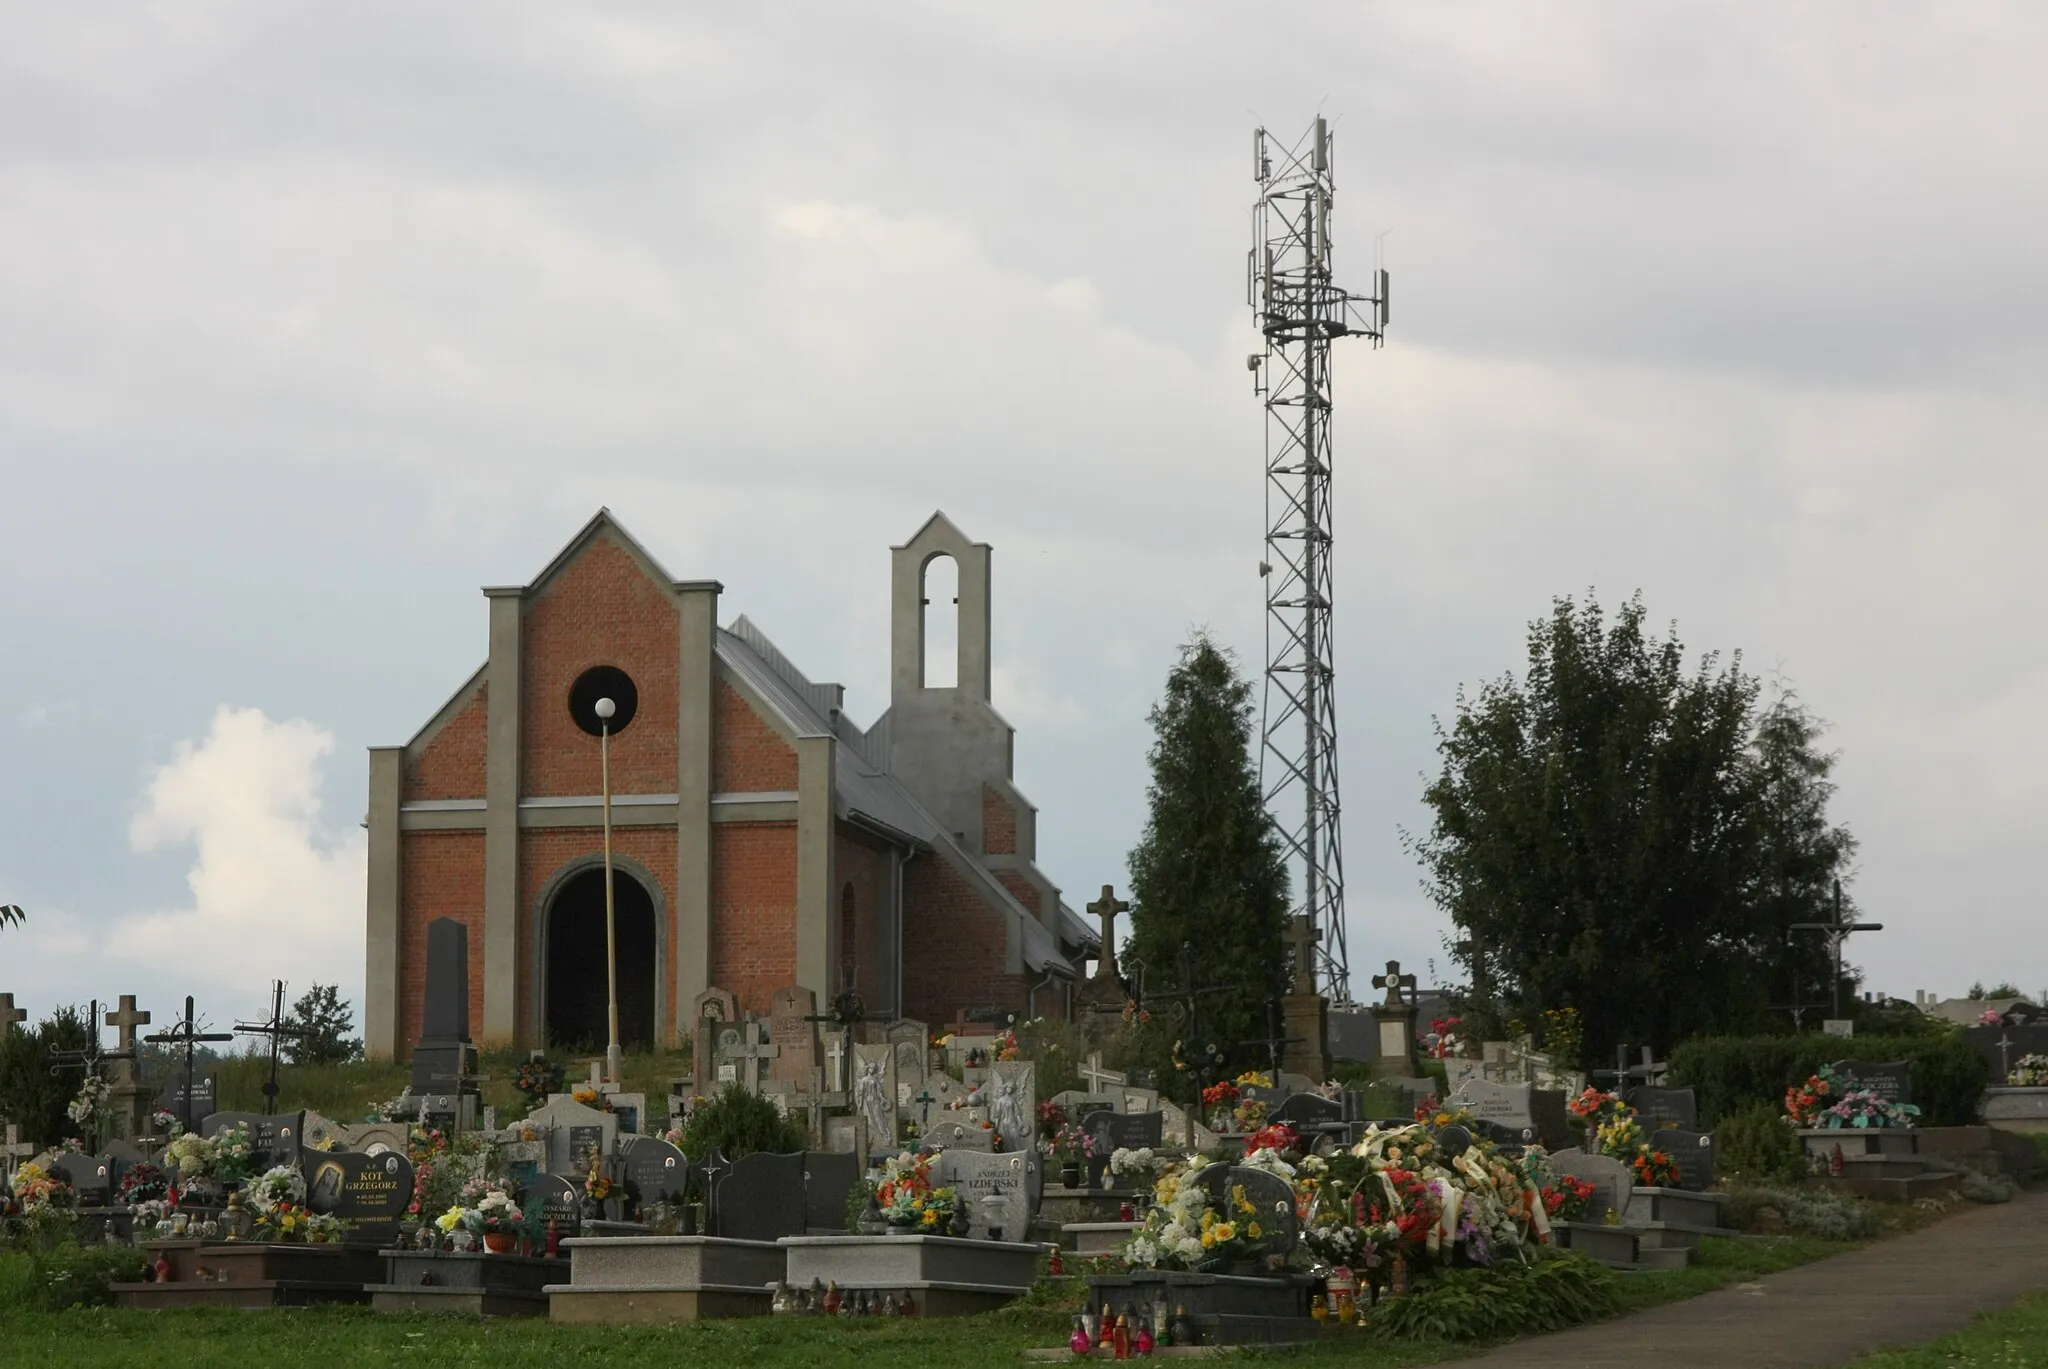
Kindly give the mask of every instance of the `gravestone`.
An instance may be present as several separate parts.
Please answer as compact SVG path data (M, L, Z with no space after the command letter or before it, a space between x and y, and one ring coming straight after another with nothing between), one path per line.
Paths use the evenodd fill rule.
M942 1111L954 1109L955 1105L964 1107L968 1091L961 1082L942 1072L931 1072L926 1075L921 1092L931 1095L930 1112L934 1118ZM919 1103L919 1116L922 1123L924 1103Z
M1647 1134L1668 1126L1689 1130L1697 1127L1697 1109L1694 1089L1688 1088L1670 1088L1640 1086L1629 1091L1623 1100L1638 1111L1638 1121Z
M1488 1077L1482 1061L1460 1058L1447 1058L1442 1061L1446 1071L1447 1091L1453 1093L1469 1080L1484 1080Z
M547 1147L546 1171L558 1175L581 1175L587 1171L580 1158L586 1148L594 1144L602 1156L609 1157L615 1148L618 1124L614 1115L587 1106L565 1096L557 1096L528 1116L521 1127L533 1126Z
M1874 1062L1846 1059L1832 1063L1831 1067L1842 1093L1866 1090L1882 1101L1903 1105L1913 1104L1910 1064L1904 1061Z
M537 1205L543 1226L552 1220L559 1234L572 1235L579 1229L582 1195L577 1186L562 1175L542 1173L521 1201Z
M1527 1083L1505 1084L1468 1078L1448 1100L1454 1105L1466 1108L1473 1118L1504 1128L1518 1136L1525 1130L1533 1131L1535 1123L1532 1098L1533 1086Z
M716 1089L736 1083L750 1093L759 1094L763 1089L771 1065L779 1056L779 1050L770 1039L768 1025L750 1017L734 1022L722 1023L717 1029L714 1058Z
M627 1141L622 1150L623 1169L629 1197L642 1209L658 1202L681 1202L686 1194L688 1175L688 1159L678 1147L664 1139L641 1136Z
M1549 1157L1550 1166L1558 1175L1569 1175L1593 1184L1596 1192L1588 1204L1584 1220L1596 1224L1604 1222L1606 1213L1611 1210L1624 1220L1634 1186L1634 1172L1620 1161L1604 1154L1590 1153L1576 1147L1554 1151Z
M851 1153L808 1151L803 1154L804 1176L805 1223L808 1230L814 1232L839 1233L845 1231L848 1194L860 1177L858 1157Z
M348 1148L345 1127L311 1110L304 1112L300 1139L302 1150L336 1150Z
M1263 1230L1262 1240L1269 1251L1286 1254L1298 1245L1299 1231L1295 1196L1291 1184L1267 1171L1221 1162L1206 1166L1193 1181L1210 1195L1211 1201L1219 1210L1228 1212L1231 1220L1242 1222L1258 1221ZM1235 1200L1239 1187L1253 1211L1244 1213Z
M931 1174L933 1186L952 1186L966 1204L970 1219L969 1239L988 1239L993 1217L1000 1213L1002 1238L1009 1241L1026 1239L1036 1212L1032 1182L1034 1153L987 1154L963 1149L949 1149L932 1162ZM1000 1203L989 1202L1000 1194Z
M985 1152L993 1152L994 1138L992 1131L977 1124L949 1117L934 1122L920 1135L919 1151L934 1152L957 1149Z
M692 1001L690 1020L693 1032L692 1081L695 1096L702 1097L712 1091L714 1081L713 1056L719 1025L739 1018L736 998L729 990L710 986Z
M1569 1117L1567 1095L1563 1090L1540 1087L1533 1087L1530 1097L1531 1109L1538 1141L1547 1148L1556 1149L1573 1143L1574 1136Z
M1267 1119L1268 1123L1282 1123L1303 1131L1314 1131L1341 1124L1346 1120L1344 1104L1338 1100L1325 1098L1315 1093L1297 1093L1288 1098L1270 1112Z
M715 1178L714 1234L727 1239L774 1241L786 1236L804 1236L806 1228L806 1205L804 1187L805 1157L803 1153L777 1154L756 1151L733 1162L729 1170Z
M769 1066L769 1077L803 1087L809 1087L814 1066L818 1064L817 1024L811 1020L817 1012L815 991L795 985L777 990L771 1001L770 1038L777 1051Z
M992 1068L992 1076L982 1087L988 1119L993 1123L1003 1150L1022 1152L1035 1150L1037 1135L1037 1102L1035 1090L1035 1063L1028 1061L997 1062Z
M368 1154L380 1153L379 1148L406 1153L409 1143L408 1129L401 1123L378 1122L347 1125L339 1129L342 1149Z
M1130 1085L1118 1088L1114 1095L1118 1101L1117 1111L1128 1114L1155 1112L1159 1110L1161 1100L1158 1091L1147 1086Z
M412 1092L424 1095L475 1095L476 1049L470 1038L468 925L449 917L432 919L427 928L427 948L421 1036L412 1056Z
M852 1110L866 1125L867 1145L871 1155L894 1154L899 1139L897 1090L895 1084L895 1061L893 1049L886 1043L855 1043L851 1096Z
M913 1019L900 1019L888 1024L883 1037L896 1054L896 1084L900 1102L906 1104L923 1089L930 1062L929 1031L927 1024Z
M1087 1160L1088 1182L1091 1187L1099 1187L1115 1151L1121 1149L1162 1149L1164 1141L1164 1118L1160 1113L1126 1114L1099 1112L1089 1116L1085 1123L1086 1133L1095 1139L1094 1154Z
M1123 1111L1119 1106L1120 1098L1114 1095L1089 1093L1081 1090L1066 1090L1056 1095L1049 1101L1061 1108L1070 1123L1077 1124L1093 1113Z
M251 1174L259 1174L278 1166L297 1166L300 1161L304 1113L265 1115L232 1112L210 1114L201 1121L200 1133L209 1138L238 1125L247 1125L250 1132L251 1151L249 1163Z
M190 1108L187 1112L187 1084L181 1073L173 1080L166 1083L159 1094L159 1107L179 1118L202 1118L214 1112L217 1107L218 1094L216 1076L209 1074L195 1076L190 1085Z
M348 1223L343 1242L353 1245L385 1246L395 1239L414 1192L414 1168L406 1155L393 1151L374 1156L348 1151L314 1152L306 1168L307 1206L314 1212L335 1216Z
M104 1160L75 1153L60 1154L51 1162L50 1169L76 1192L76 1204L81 1207L102 1207L109 1202L112 1190L110 1167Z
M544 1142L512 1140L499 1142L498 1151L503 1164L506 1182L514 1191L523 1192L531 1190L545 1171L546 1147Z
M1717 1180L1714 1137L1712 1133L1683 1128L1667 1127L1656 1130L1651 1136L1652 1148L1669 1153L1680 1170L1680 1181L1677 1186L1690 1191L1703 1191L1714 1186Z

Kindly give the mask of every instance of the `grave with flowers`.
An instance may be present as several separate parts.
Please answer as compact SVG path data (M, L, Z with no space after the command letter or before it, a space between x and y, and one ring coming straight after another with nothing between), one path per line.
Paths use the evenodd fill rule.
M1909 1202L1957 1189L1960 1177L1951 1171L1936 1172L1921 1155L1916 1124L1921 1110L1912 1103L1911 1070L1905 1062L1874 1063L1846 1060L1823 1065L1818 1073L1786 1090L1785 1113L1801 1139L1806 1161L1816 1183L1856 1195L1891 1202Z

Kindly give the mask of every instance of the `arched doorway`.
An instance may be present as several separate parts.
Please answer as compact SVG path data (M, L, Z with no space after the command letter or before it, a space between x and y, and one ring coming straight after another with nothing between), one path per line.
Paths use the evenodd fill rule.
M580 872L563 883L548 906L546 934L546 1025L549 1045L572 1050L602 1051L609 1039L604 870L600 866ZM628 1049L650 1049L654 1042L657 965L655 911L649 893L633 876L614 869L616 961L621 1044Z

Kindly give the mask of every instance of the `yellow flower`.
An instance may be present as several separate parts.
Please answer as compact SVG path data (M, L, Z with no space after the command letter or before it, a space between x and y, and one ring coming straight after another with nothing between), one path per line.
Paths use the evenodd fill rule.
M1247 1234L1249 1239L1254 1240L1262 1239L1263 1232L1261 1226L1256 1222L1251 1222L1247 1228Z
M923 1225L930 1226L936 1226L938 1218L937 1212L932 1209L927 1209L923 1212L922 1221Z
M1213 1230L1205 1229L1200 1239L1202 1246L1206 1249L1213 1249L1216 1243L1217 1238Z
M1234 1224L1226 1222L1218 1225L1214 1228L1214 1234L1217 1241L1226 1243L1236 1239L1237 1232Z
M1206 1231L1214 1227L1218 1220L1214 1211L1204 1211L1201 1220L1201 1228Z

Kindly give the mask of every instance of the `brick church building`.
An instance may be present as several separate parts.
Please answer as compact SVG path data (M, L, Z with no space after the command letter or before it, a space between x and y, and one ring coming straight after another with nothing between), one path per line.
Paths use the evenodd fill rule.
M844 714L841 686L810 681L744 616L719 627L720 583L675 580L604 510L529 585L487 588L489 658L406 745L370 749L366 1026L371 1055L405 1055L420 1035L427 923L445 915L468 924L473 1027L484 1045L601 1047L607 1033L598 697L614 699L609 739L621 1038L629 1045L674 1042L706 988L730 990L741 1010L766 1015L777 989L799 984L824 1002L850 979L870 1009L940 1022L981 1007L1062 1016L1097 939L1035 863L1035 810L1012 783L1013 731L990 704L990 552L937 513L903 546L893 547L890 708L865 730ZM958 565L956 685L928 688L924 675L927 571L943 555Z

